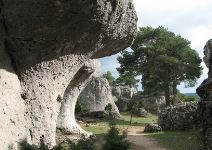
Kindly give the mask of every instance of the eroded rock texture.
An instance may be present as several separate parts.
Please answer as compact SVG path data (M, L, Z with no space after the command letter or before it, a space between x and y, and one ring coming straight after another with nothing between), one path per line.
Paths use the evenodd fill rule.
M117 99L116 104L118 108L120 111L124 111L128 110L128 108L129 104L133 97L137 92L137 91L134 87L124 86L116 86L112 88L112 92L113 94Z
M207 67L209 68L208 77L207 79L203 81L203 82L197 89L197 94L201 97L201 101L199 102L200 108L201 123L202 129L203 140L205 147L206 150L212 150L212 39L205 44L204 51L205 56L203 59Z
M67 1L59 0L0 0L0 12L1 20L0 24L1 42L1 50L4 55L1 55L1 70L0 87L2 95L0 102L0 109L4 114L5 108L11 109L11 113L8 112L1 116L0 129L0 133L3 134L7 129L9 134L5 134L0 136L0 145L5 147L15 139L18 140L25 136L29 135L28 142L39 145L41 139L50 147L55 146L55 136L57 117L60 109L60 97L63 97L66 89L78 71L89 58L101 57L113 54L128 47L131 43L135 35L136 27L136 16L133 5L131 0L71 0ZM11 119L8 124L12 128L8 128L7 124L4 120L6 117ZM5 86L4 81L8 81L9 85ZM13 128L14 121L17 125Z
M163 108L165 108L166 104L166 101L165 96L148 96L142 95L139 93L138 93L134 95L132 99L135 101L141 102L141 103L146 110L151 113L156 114L160 113Z
M161 126L163 130L183 130L190 129L196 125L197 125L197 115L198 103L196 102L185 102L187 103L183 103L172 106L167 107L160 112L158 122L160 126Z
M83 130L77 123L75 119L75 106L79 95L89 82L91 79L91 78L95 72L97 64L96 61L98 60L89 60L89 61L85 63L85 65L80 68L80 69L75 75L65 91L64 95L62 99L62 102L59 115L58 114L57 126L63 133L68 134L83 134L87 136L91 135L90 134Z
M119 111L113 99L112 92L111 88L106 78L98 77L94 76L90 82L80 95L79 98L80 103L82 107L88 111L88 113L101 118L105 116L104 115L105 107L109 104L111 104L112 108L112 111L111 111L114 117L116 117L120 116Z

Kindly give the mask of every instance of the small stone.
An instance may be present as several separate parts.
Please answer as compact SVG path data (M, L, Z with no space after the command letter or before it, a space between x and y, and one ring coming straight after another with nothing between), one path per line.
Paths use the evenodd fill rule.
M144 132L148 133L157 132L163 131L162 130L162 128L157 124L149 124L145 126Z

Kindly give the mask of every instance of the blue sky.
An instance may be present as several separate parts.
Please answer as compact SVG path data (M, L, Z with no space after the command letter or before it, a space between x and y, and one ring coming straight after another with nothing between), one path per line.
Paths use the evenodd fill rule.
M212 38L212 10L211 12L212 4L212 0L159 0L134 0L134 5L137 12L138 18L138 27L149 26L157 27L161 25L168 28L169 30L181 35L191 41L191 47L196 50L199 54L202 59L203 55L203 48L205 44L208 39ZM102 66L102 73L105 73L107 71L111 71L115 77L118 77L118 73L116 69L119 65L116 59L118 54L100 59ZM204 69L203 73L196 86L191 88L187 88L182 84L177 87L182 93L186 93L195 92L196 88L207 76L208 71L203 62L202 65Z

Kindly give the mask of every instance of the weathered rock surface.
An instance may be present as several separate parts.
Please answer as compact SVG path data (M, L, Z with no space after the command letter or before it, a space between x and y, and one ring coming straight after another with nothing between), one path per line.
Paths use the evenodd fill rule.
M135 108L137 109L133 110L133 112L136 116L141 117L145 117L149 114L148 113L144 108Z
M212 150L212 60L212 39L210 39L206 44L204 48L204 52L205 56L203 59L206 65L209 69L208 76L208 78L204 80L202 84L196 90L198 95L200 96L201 100L199 103L200 107L200 111L198 112L201 117L200 119L202 130L202 138L205 146L204 149L211 150Z
M62 103L60 108L60 112L57 119L57 128L61 130L63 133L68 134L77 134L82 135L82 134L88 137L92 134L90 133L88 133L81 128L77 123L75 119L75 105L77 101L79 95L89 82L91 79L91 78L95 72L97 65L98 67L99 62L96 60L88 60L90 61L86 62L84 66L77 72L72 80L69 84L66 90L62 99Z
M85 1L79 0L62 1L42 0L0 0L0 24L1 42L0 51L5 54L1 56L1 73L0 83L1 95L3 95L0 99L0 109L3 113L0 116L1 121L0 124L0 146L5 147L24 137L29 137L28 142L39 145L41 139L50 147L55 146L55 135L57 118L60 108L60 100L64 95L66 89L79 70L90 57L94 58L101 57L113 54L128 47L131 43L136 33L136 16L133 5L131 0L116 0L112 1L102 0L89 0ZM5 81L10 84L5 85ZM12 111L9 114L8 110Z
M162 128L164 130L183 130L193 128L197 120L196 119L197 115L198 103L196 102L186 102L188 103L184 103L173 106L167 107L164 109L162 111L159 115L158 123Z
M16 75L10 58L6 50L5 49L3 42L4 37L4 33L2 29L2 24L0 24L0 143L1 147L0 149L5 150L12 149L16 147L17 147L17 143L19 139L22 139L29 138L28 127L27 119L26 116L25 111L26 113L26 107L24 99L21 96L22 91L21 87L20 82L17 75Z
M144 131L145 132L147 133L158 132L162 131L162 128L157 124L149 124L145 126Z
M145 109L149 112L154 113L152 114L157 114L161 112L161 110L165 107L166 103L166 101L165 96L151 96L153 97L143 98L142 103Z
M155 114L156 114L160 113L163 108L165 107L166 103L165 96L148 96L142 95L139 93L138 93L134 95L132 99L134 101L140 102L145 109L149 112Z
M79 97L79 100L82 107L88 111L89 114L90 112L92 116L96 116L100 118L107 116L105 111L105 107L109 104L111 104L112 108L112 112L113 116L120 116L119 111L113 99L112 94L111 88L107 80L107 79L100 77L96 77L94 76L91 81L87 86L82 92ZM96 115L95 113L96 111Z
M120 112L121 111L126 111L128 109L130 101L131 101L133 96L137 93L137 90L135 88L127 86L116 86L112 88L112 92L113 94L117 99L117 100L116 104Z

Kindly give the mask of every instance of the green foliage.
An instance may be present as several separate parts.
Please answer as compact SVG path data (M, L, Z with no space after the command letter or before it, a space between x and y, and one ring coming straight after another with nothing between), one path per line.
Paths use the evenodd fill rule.
M82 139L77 142L79 143L75 143L71 142L70 145L69 150L96 150L96 149L95 145L93 141L89 139Z
M104 138L106 142L105 143L103 146L103 150L129 150L131 146L131 143L126 139L127 135L127 133L125 132L121 135L119 135L119 131L118 128L116 128L114 123L111 122L110 125L110 129L107 134L106 134Z
M103 78L106 78L108 81L110 86L112 86L114 84L115 78L113 77L111 72L109 71L107 71L104 75L103 73Z
M136 79L136 77L133 72L129 71L125 71L127 72L120 73L120 77L119 77L115 80L115 84L118 85L126 85L130 87L135 87L135 88L137 87L137 83L140 81Z
M108 112L110 121L112 118L112 105L109 103L110 104L106 105L104 110L107 112Z
M20 142L19 145L19 149L22 150L49 150L48 146L44 144L45 143L41 141L41 143L40 147L35 145L32 145L28 144L26 140L24 140ZM63 147L61 145L57 145L59 146L56 146L50 150L63 150Z
M80 140L76 143L71 142L73 141L67 140L62 143L61 143L50 150L65 150L63 149L70 150L96 150L96 148L94 142L92 140L83 138L83 139ZM26 140L19 142L19 149L22 150L49 150L48 146L46 145L42 142L41 143L40 147L39 147L35 145L31 145L26 142Z
M86 116L88 112L88 110L82 107L79 100L78 99L75 107L75 113L80 116Z
M199 100L199 97L197 96L189 96L184 94L180 94L179 98L180 96L180 100L182 100L184 102L197 101Z
M109 102L109 104L105 106L105 111L110 112L112 111L112 106Z
M174 35L176 34L161 26L155 29L151 27L144 27L139 29L136 39L131 47L132 51L124 50L121 54L117 59L121 66L117 69L121 76L126 74L130 72L134 77L136 76L143 75L141 80L143 89L145 94L150 94L156 92L154 91L164 92L167 100L167 105L169 105L171 101L170 100L171 89L173 89L173 94L175 95L177 91L175 87L182 82L185 82L189 86L194 86L197 80L200 76L202 72L201 61L196 51L190 48L190 42L179 35Z
M159 144L166 148L166 149L171 150L199 150L202 148L203 144L200 137L199 130L195 129L197 130L181 131L163 132L146 135L147 136L154 139L159 142Z
M57 101L61 103L63 100L62 96L60 94L59 96L58 94Z

